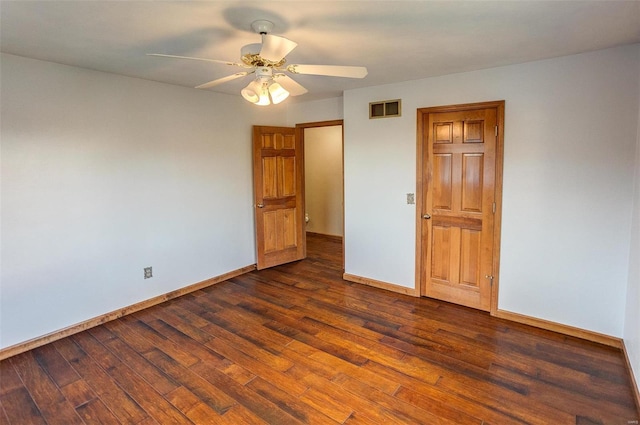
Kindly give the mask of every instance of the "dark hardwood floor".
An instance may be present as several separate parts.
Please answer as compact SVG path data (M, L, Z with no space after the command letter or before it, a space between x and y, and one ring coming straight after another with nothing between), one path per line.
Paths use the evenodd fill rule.
M494 318L485 313L429 299L417 299L342 281L340 242L317 236L308 238L308 259L268 270L252 272L0 362L0 423L17 424L298 424L600 424L628 425L639 419L623 357L619 350Z

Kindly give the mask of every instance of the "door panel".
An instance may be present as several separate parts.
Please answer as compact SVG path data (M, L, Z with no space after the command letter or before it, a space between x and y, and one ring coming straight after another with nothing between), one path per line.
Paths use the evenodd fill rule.
M304 234L303 185L302 146L295 136L296 132L295 128L254 126L253 137L254 188L256 202L255 206L257 261L257 268L262 269L304 258L306 254L306 244Z
M296 195L296 157L278 157L278 184L279 182L278 192L279 196L284 197Z
M476 230L466 229L461 229L461 246L460 269L460 283L478 287L480 282L479 275L479 268L480 252L481 232Z
M433 182L433 205L437 208L443 210L450 210L452 205L452 154L439 154L434 156L433 161L433 173L434 177Z
M435 125L435 134L434 143L453 143L453 123L442 122Z
M277 157L267 157L262 159L262 175L263 181L262 185L263 189L263 199L269 199L276 198L278 193L277 186L278 182L277 169Z
M467 212L482 213L483 171L483 167L484 159L482 154L462 154L462 175L461 184L462 193L461 210Z
M448 227L433 225L431 244L433 248L433 253L431 257L431 278L443 282L449 282L450 270L451 246L451 229Z
M264 253L268 254L282 250L296 247L296 208L291 209L280 209L273 211L264 212Z
M421 268L420 275L422 294L428 296L488 311L491 305L491 286L494 273L494 203L496 199L496 159L498 111L496 107L463 107L458 110L451 108L443 112L436 111L422 114L422 156L421 231Z
M484 121L464 121L464 143L483 143L484 125Z

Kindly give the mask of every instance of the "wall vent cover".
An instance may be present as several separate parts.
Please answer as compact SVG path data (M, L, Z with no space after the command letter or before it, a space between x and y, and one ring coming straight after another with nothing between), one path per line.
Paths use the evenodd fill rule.
M372 102L369 105L370 119L381 118L397 117L401 116L401 99L396 99L394 100L388 100L384 101Z

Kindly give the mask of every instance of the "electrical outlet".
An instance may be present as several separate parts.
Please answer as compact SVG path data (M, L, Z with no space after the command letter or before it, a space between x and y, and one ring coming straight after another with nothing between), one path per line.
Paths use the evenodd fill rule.
M152 277L152 267L145 267L144 270L144 279L147 279Z
M415 197L414 193L407 193L407 204L415 204Z

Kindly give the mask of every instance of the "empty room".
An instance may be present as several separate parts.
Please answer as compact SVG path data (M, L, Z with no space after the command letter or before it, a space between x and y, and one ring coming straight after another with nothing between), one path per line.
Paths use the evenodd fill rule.
M99 1L0 1L0 424L639 424L640 413L640 2L636 1Z

